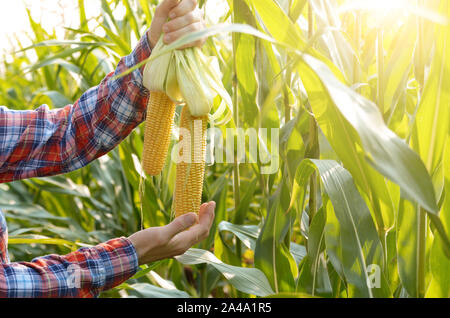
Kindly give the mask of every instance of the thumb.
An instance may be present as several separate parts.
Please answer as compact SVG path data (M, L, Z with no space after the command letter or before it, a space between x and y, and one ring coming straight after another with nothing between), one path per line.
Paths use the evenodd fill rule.
M167 235L168 235L170 239L177 234L184 231L188 229L196 223L198 218L196 214L194 213L188 213L177 218L172 222L168 225L166 227L167 231Z
M170 12L170 11L178 5L180 1L178 0L165 0L160 4L157 6L155 13L156 17L167 19Z
M155 14L153 18L150 30L149 39L153 49L161 35L163 25L167 22L169 13L172 9L178 5L179 0L165 0L160 4L158 5L155 11Z

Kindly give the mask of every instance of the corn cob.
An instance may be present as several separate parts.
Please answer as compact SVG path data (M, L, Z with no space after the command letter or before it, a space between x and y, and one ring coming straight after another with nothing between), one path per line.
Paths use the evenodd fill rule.
M170 142L176 105L164 92L151 92L149 99L147 111L147 117L145 127L143 154L143 168L146 173L153 176L160 174L164 167Z
M185 139L183 144L188 144L188 149L180 148L180 156L184 160L176 165L176 182L174 196L173 213L176 217L191 212L199 212L202 196L202 192L205 169L206 143L206 128L210 119L215 123L226 123L231 117L232 104L231 99L220 78L220 70L217 58L205 56L199 48L189 48L181 50L170 50L163 52L167 47L164 43L162 35L151 54L158 56L155 60L148 62L144 70L143 83L148 90L152 92L148 110L144 144L143 169L147 174L156 175L163 169L169 145L175 106L171 101L179 104L184 103L179 126L190 132L190 139L187 143ZM209 115L219 95L222 101L215 113ZM217 120L226 112L226 106L230 110L221 122ZM188 138L181 133L179 139ZM184 157L182 151L186 151Z
M208 120L208 116L193 117L190 112L189 107L185 106L182 111L180 122L180 145L183 138L191 137L189 142L190 146L188 149L180 147L180 158L184 158L183 151L186 150L190 152L189 163L182 160L177 164L176 173L176 180L174 202L175 217L191 212L198 213L200 208L202 196L203 184L205 169L206 143L206 132ZM183 136L184 129L190 133Z

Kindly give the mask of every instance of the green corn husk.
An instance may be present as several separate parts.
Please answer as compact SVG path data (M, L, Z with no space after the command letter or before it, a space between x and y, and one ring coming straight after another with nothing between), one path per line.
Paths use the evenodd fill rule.
M146 65L144 72L144 86L151 91L160 91L165 92L175 103L185 103L189 108L192 116L198 117L210 114L213 107L215 98L219 95L222 100L222 104L214 114L210 116L210 119L215 120L224 114L228 107L229 112L225 118L225 122L231 117L230 113L232 109L231 98L222 83L220 71L216 57L206 57L203 53L200 48L195 47L181 50L173 50L160 56ZM167 48L161 37L153 50L153 54L158 54Z

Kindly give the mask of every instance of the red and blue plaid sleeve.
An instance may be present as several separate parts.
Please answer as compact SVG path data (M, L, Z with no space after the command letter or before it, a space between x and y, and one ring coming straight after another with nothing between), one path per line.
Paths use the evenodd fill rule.
M149 92L143 86L143 66L120 79L114 77L128 70L151 55L151 50L145 35L130 55L121 59L116 70L108 75L98 86L84 93L78 101L61 109L51 111L45 104L34 111L15 111L0 106L0 183L34 177L49 176L79 169L111 150L130 134L132 130L144 120ZM132 242L125 238L118 238L90 248L84 248L64 256L53 255L37 258L29 262L9 263L6 252L2 248L0 258L0 297L95 297L100 292L117 286L135 274L138 268L138 258ZM0 224L0 248L7 239L6 224Z
M0 264L0 298L36 298L67 297L92 298L97 296L101 292L112 288L127 280L137 272L138 266L137 254L131 242L126 238L117 238L90 248L84 248L64 256L53 255L37 258L29 262Z
M145 120L145 112L148 100L149 92L143 85L143 66L120 79L114 77L128 70L150 56L151 49L145 34L130 55L122 58L115 71L109 74L98 86L87 91L73 104L57 110L51 110L45 105L30 111L18 111L10 110L5 107L0 107L0 183L27 178L49 176L72 171L83 167L111 150L130 134L135 127Z

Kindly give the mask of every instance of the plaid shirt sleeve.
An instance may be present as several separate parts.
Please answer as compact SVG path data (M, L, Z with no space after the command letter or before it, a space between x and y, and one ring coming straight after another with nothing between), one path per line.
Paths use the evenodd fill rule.
M90 248L84 248L64 256L53 255L37 258L29 262L25 262L5 264L0 264L0 298L35 298L68 297L91 298L95 297L102 291L110 289L127 280L137 272L138 266L137 254L131 242L126 238L117 238Z
M46 104L33 111L14 111L0 106L0 183L35 177L50 176L79 169L111 150L130 134L132 130L144 120L149 92L143 85L143 66L118 80L114 77L149 57L152 52L145 34L131 54L121 59L116 70L108 75L98 86L84 93L78 101L61 109L50 111ZM20 262L16 263L0 262L0 297L95 297L100 292L115 287L134 275L138 268L138 259L133 244L126 238L117 238L91 248L84 248L64 256L53 255L37 258L29 262Z
M27 178L49 176L72 171L83 167L111 150L130 134L135 127L145 120L145 112L148 100L149 92L143 85L143 66L118 80L114 76L126 71L150 56L151 50L146 34L130 55L121 59L116 70L108 75L99 85L87 91L73 104L57 110L51 110L45 105L30 111L18 111L10 110L5 107L0 107L0 183L8 182Z

